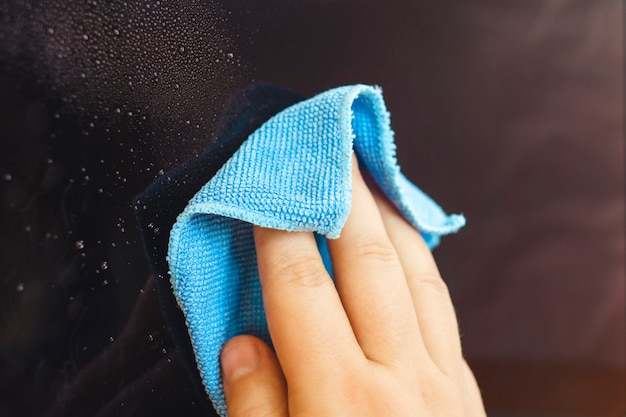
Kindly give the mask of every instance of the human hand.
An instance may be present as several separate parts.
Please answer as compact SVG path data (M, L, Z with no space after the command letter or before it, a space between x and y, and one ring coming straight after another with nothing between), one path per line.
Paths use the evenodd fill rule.
M354 160L352 209L339 239L328 241L336 287L324 268L312 234L281 231L255 227L254 232L263 297L269 330L276 353L260 339L246 335L232 338L222 349L222 373L229 417L342 416L392 416L471 417L486 416L480 394L473 375L463 358L455 313L447 288L423 239L378 192L370 192Z

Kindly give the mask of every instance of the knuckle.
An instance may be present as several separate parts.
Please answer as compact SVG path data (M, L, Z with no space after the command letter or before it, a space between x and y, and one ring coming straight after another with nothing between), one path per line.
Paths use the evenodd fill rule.
M274 267L275 273L280 282L306 287L316 287L327 284L330 279L324 267L322 262L318 257L306 254L285 256L277 260Z
M421 274L416 274L412 277L409 277L409 282L411 282L416 286L418 290L423 290L427 291L432 292L442 297L446 298L450 298L449 289L444 280L438 274L432 273L419 273Z
M253 404L247 404L246 406L242 406L238 409L233 410L229 410L229 415L232 415L232 417L271 417L283 415L281 410L277 410L277 407L273 407L269 404L263 403L257 403Z
M354 245L354 252L358 258L359 257L367 258L370 260L389 264L398 262L398 257L396 252L390 242L388 242L381 238L373 237L365 237Z

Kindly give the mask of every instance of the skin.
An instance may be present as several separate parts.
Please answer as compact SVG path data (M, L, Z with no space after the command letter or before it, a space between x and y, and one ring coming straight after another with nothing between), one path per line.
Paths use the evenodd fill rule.
M267 320L275 351L255 337L244 335L231 339L222 350L222 370L229 417L340 416L388 416L477 417L485 415L480 393L473 375L463 358L456 316L448 291L429 250L418 232L408 224L374 187L368 187L354 161L352 210L339 239L329 241L336 287L325 270L312 234L288 232L255 227L254 233Z

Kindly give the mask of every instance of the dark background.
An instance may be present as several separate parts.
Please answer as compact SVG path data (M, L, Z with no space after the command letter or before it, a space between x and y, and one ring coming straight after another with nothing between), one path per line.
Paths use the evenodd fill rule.
M609 0L455 1L243 1L54 1L0 0L0 297L0 415L202 415L207 401L195 394L164 326L130 203L154 178L202 151L210 141L223 104L233 91L254 81L273 81L308 96L339 85L359 82L381 85L392 116L400 163L406 175L451 212L464 212L469 224L460 234L445 238L435 254L457 307L466 356L478 379L488 412L494 416L617 416L626 413L626 333L624 299L623 3Z

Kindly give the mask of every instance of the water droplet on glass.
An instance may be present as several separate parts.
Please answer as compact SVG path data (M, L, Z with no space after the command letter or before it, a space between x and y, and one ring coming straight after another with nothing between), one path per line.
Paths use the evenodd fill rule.
M152 334L148 334L148 340L153 341L154 341L154 338Z
M100 266L101 269L104 270L108 269L108 265L107 261L103 261Z
M115 340L113 336L110 336L109 339L110 342L114 342L114 340Z
M86 34L83 34L82 37L83 40L88 40L89 38L90 37Z
M234 54L229 52L228 54L227 52L227 57L232 59L234 56Z
M120 31L118 29L114 29L113 32L113 33L115 36L119 36L120 35Z
M23 283L19 283L18 285L17 283L16 290L19 292L23 292L24 290L24 285Z
M3 177L4 181L11 181L12 179L12 175L8 173L4 174Z
M30 232L31 231L31 227L29 226L25 226L24 230L27 232Z
M75 247L78 249L83 249L84 247L84 242L83 240L79 240L75 242Z
M154 228L153 232L155 233L153 234L158 234L160 233L160 229L157 227L158 228Z
M47 29L47 32L50 34L54 34L55 32L55 30L54 29L50 27L50 28Z
M121 109L120 108L116 108L115 111L117 113L121 113Z

